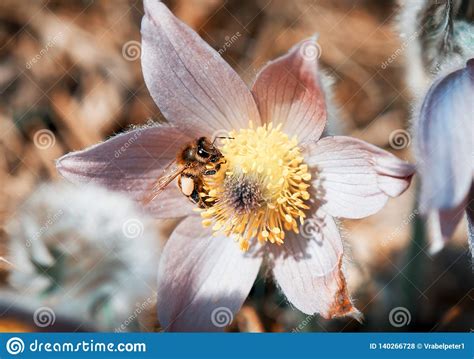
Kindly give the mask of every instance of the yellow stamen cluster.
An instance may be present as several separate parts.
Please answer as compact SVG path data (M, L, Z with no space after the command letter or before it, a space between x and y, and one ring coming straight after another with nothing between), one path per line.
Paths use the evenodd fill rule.
M249 128L230 132L228 139L223 140L221 151L225 159L222 169L205 184L206 201L213 205L201 212L204 226L211 226L215 232L221 232L228 236L233 236L239 242L241 250L248 250L252 238L257 238L260 243L267 242L279 244L284 243L285 231L292 230L298 234L297 218L303 224L305 216L304 210L309 209L305 202L311 197L307 191L311 177L295 138L289 139L287 135L281 131L281 126L274 128L271 123L254 129L251 122Z

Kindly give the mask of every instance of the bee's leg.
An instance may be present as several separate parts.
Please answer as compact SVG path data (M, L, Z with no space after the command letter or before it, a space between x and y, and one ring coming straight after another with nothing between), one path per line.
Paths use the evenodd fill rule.
M208 170L204 171L204 173L202 174L207 175L214 175L218 172L217 171L216 169L211 169L213 170Z
M219 171L221 167L221 163L217 163L214 167L213 169L207 170L202 173L205 175L214 175Z
M193 192L190 197L193 202L197 204L199 208L204 209L209 207L209 206L204 200L201 196L201 195L203 191L203 184L200 179L196 178L195 181L195 188Z
M209 208L209 205L204 201L200 198L200 200L197 204L199 208L204 209Z
M219 161L222 157L221 155L214 155L212 156L211 157L209 161L212 163L215 163Z
M200 201L200 196L199 194L201 185L200 184L198 179L194 176L190 174L185 174L181 175L180 180L181 180L181 177L185 177L187 179L186 182L186 188L182 187L182 191L190 200L192 202L196 204Z
M202 199L204 198L200 198L198 203L197 204L199 208L204 209L212 207L215 202L207 202Z
M195 188L189 197L192 202L198 205L201 200L201 198L197 189Z
M185 196L190 197L195 190L196 188L196 181L194 177L194 176L184 173L179 176L178 181L178 185L181 190L181 191Z

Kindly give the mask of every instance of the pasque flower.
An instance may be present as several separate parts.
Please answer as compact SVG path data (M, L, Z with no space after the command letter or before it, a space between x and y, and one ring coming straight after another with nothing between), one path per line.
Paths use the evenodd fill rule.
M143 214L139 206L123 194L112 192L95 185L75 185L68 183L44 184L24 202L15 216L6 225L9 241L8 259L12 264L8 278L8 285L0 288L0 307L8 303L16 305L2 312L2 316L17 315L18 309L34 311L41 307L50 307L58 317L69 323L67 330L79 329L81 323L89 329L112 331L117 330L138 330L139 316L131 317L137 308L135 303L143 303L154 298L156 287L155 271L152 266L159 259L158 236L153 219ZM66 330L59 327L52 327L48 329ZM29 316L29 322L37 317ZM122 326L126 322L130 325Z
M216 310L224 308L227 314L237 312L248 294L264 260L268 263L278 284L290 302L298 309L309 314L319 313L326 318L360 314L351 302L343 273L343 246L334 217L359 218L371 215L383 207L389 197L398 196L408 187L414 168L389 153L359 140L341 136L320 138L326 123L326 107L314 51L318 48L314 38L303 41L290 50L288 54L271 62L261 70L250 90L228 64L192 30L182 23L160 2L145 1L145 14L142 24L142 67L145 80L152 97L170 124L139 129L122 134L91 148L64 156L58 162L58 169L67 178L76 182L92 181L129 194L138 201L187 142L202 136L213 137L226 134L219 148L226 160L217 174L206 176L203 192L210 206L199 211L172 183L146 207L158 217L185 217L175 229L165 247L159 267L158 312L160 322L165 330L219 330L223 325L216 325Z
M406 69L407 77L407 82L416 95L427 90L435 78L444 72L447 66L455 63L464 64L465 60L474 56L474 13L471 1L448 1L417 0L401 2L400 21L399 28L406 47L407 65Z
M433 231L431 251L435 252L442 248L446 240L450 238L466 211L471 224L473 219L473 186L474 164L473 160L474 142L473 122L474 106L474 59L470 59L465 66L439 78L433 84L426 95L420 109L419 116L415 121L415 135L421 183L420 207L424 213L430 216L431 227ZM473 241L473 234L470 230L471 249Z

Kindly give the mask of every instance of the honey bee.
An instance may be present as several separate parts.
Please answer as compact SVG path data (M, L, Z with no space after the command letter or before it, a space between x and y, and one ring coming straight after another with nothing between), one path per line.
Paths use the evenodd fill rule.
M177 178L177 183L182 193L201 208L206 208L210 206L210 203L206 203L201 196L203 189L203 176L207 176L216 174L224 160L222 153L213 144L218 137L212 142L206 137L200 137L186 145L177 155L176 159L166 166L162 174L157 180L150 192L149 196L143 202L147 204L156 198L173 180Z

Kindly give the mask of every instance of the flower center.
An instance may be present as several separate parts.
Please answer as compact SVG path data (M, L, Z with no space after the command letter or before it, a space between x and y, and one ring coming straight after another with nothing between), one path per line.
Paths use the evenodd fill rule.
M206 200L213 205L202 211L203 223L205 227L213 225L213 230L235 238L239 243L242 250L248 250L251 238L257 238L260 243L268 242L279 244L284 243L285 231L292 230L298 234L297 218L303 224L305 216L304 210L310 208L304 203L310 196L307 191L311 177L295 138L291 139L281 131L281 125L273 129L272 123L254 129L251 122L249 128L229 132L229 138L223 140L221 151L226 161L216 175L208 177L204 185Z

